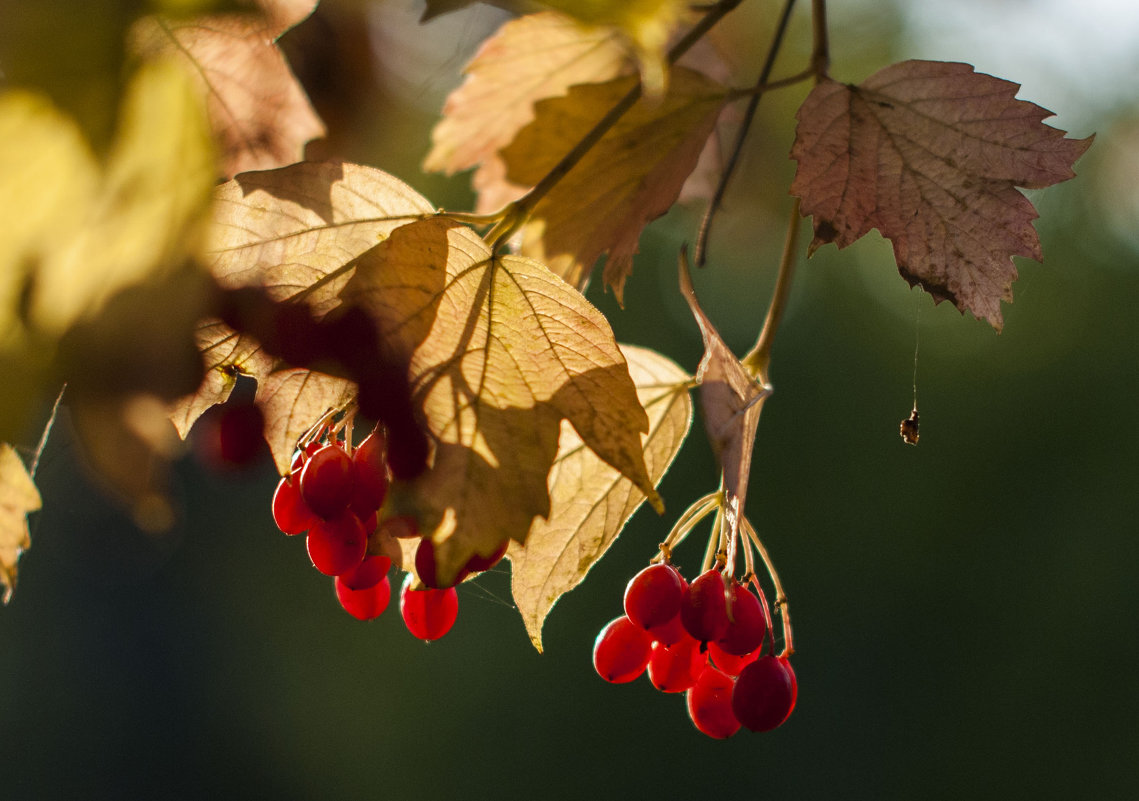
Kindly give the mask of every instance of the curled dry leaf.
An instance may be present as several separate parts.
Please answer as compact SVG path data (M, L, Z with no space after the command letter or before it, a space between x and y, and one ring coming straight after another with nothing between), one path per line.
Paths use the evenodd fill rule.
M640 434L649 424L605 317L573 289L532 259L496 255L469 229L443 219L429 219L399 228L384 242L356 260L356 272L343 294L345 302L365 310L377 325L382 344L407 359L414 400L436 445L429 470L412 482L395 484L392 495L393 512L415 515L424 534L434 539L439 578L449 580L474 553L490 554L505 539L524 541L535 517L549 515L550 501L546 480L557 453L560 420L568 419L589 448L632 480L657 506L660 502L644 463Z
M666 96L637 103L536 206L523 234L522 252L540 260L573 285L584 286L598 257L607 252L604 279L620 300L642 229L647 223L665 213L676 200L715 125L726 96L723 87L697 72L679 67L673 73ZM536 116L500 154L507 166L507 180L527 187L540 181L635 84L636 78L626 77L604 83L573 86L566 96L544 100L536 104Z
M0 581L4 586L2 601L6 604L10 599L17 580L17 562L22 551L31 546L27 514L42 508L40 495L32 479L16 451L6 443L0 443Z
M541 652L543 622L559 598L582 582L590 569L605 553L646 496L633 483L590 451L566 421L562 423L558 454L548 478L551 506L548 518L535 519L524 546L512 544L508 552L512 565L512 595L534 646ZM649 417L649 430L643 440L645 460L652 482L658 483L673 461L689 431L692 416L689 377L676 363L651 350L625 345L621 347L640 400Z
M680 260L680 288L701 330L705 351L696 374L707 436L722 470L721 486L725 496L723 508L731 539L740 536L739 527L744 511L755 437L763 404L771 389L759 384L730 350L698 303L688 270L686 257L683 253Z
M968 64L909 61L887 67L855 87L826 80L814 88L798 112L799 125L791 156L800 162L791 192L802 199L802 214L815 216L812 250L830 241L844 248L875 227L892 242L899 271L908 282L989 322L999 331L1003 324L1000 302L1013 300L1011 286L1017 275L1011 256L1042 259L1040 244L1032 222L1038 215L1030 202L1016 187L1041 188L1073 177L1072 165L1093 141L1065 139L1064 132L1041 123L1051 113L1029 102L1014 99L1019 85L974 71Z
M206 104L212 129L219 144L222 174L227 178L244 171L268 169L301 161L306 142L324 135L325 129L275 41L287 30L305 19L316 6L315 0L257 0L263 14L218 14L193 18L146 17L138 22L131 32L135 50L148 57L159 54L181 58L191 66Z

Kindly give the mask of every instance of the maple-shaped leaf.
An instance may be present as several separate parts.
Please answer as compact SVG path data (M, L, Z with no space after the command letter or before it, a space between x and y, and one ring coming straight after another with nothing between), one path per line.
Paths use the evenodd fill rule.
M6 443L0 443L0 581L4 586L2 602L6 604L10 599L17 579L17 562L22 551L31 546L27 514L42 508L40 495L22 460L13 448Z
M731 539L743 535L739 533L745 505L755 438L763 404L770 393L770 388L759 384L728 347L698 303L688 270L686 258L682 255L680 262L680 288L701 331L705 350L696 374L707 436L721 469L721 488L724 494L723 510Z
M424 160L424 170L452 173L474 167L492 158L501 148L509 144L519 130L534 118L533 104L540 99L562 95L574 84L604 82L626 72L629 66L626 52L611 29L585 27L570 18L556 12L543 12L508 21L484 43L465 69L466 79L446 100L442 118L432 131L433 148Z
M620 31L633 47L641 66L641 73L648 95L659 95L668 81L665 52L670 36L686 12L689 4L684 0L592 0L588 3L577 0L495 0L491 4L520 13L531 11L537 6L560 12L586 25L610 28ZM428 0L422 21L471 5L475 0Z
M1015 97L1019 85L977 72L968 64L908 60L885 68L855 87L825 80L813 89L798 112L799 125L791 156L799 162L791 193L801 198L801 213L815 217L812 250L830 241L843 248L876 227L892 243L899 271L912 286L921 286L938 301L947 300L1002 329L1001 302L1013 300L1011 286L1017 275L1012 256L1042 259L1039 239L1031 222L1038 216L1030 201L1015 187L1041 188L1073 177L1072 165L1093 141L1067 139L1064 132L1041 122L1052 113Z
M559 598L582 582L590 569L605 553L646 496L632 482L589 450L567 421L562 423L558 454L548 479L551 502L549 517L535 519L524 546L512 544L508 552L512 565L512 595L534 646L541 652L543 622ZM689 430L692 416L689 377L676 363L651 350L625 345L621 347L640 400L649 416L649 430L643 441L645 460L652 482L658 483L676 456Z
M567 418L589 448L632 480L658 506L660 502L644 462L640 436L649 426L626 365L604 316L576 291L535 260L494 254L473 231L443 219L428 219L397 228L388 239L356 260L356 272L342 295L345 302L365 310L376 323L382 347L407 361L414 400L435 443L430 468L413 482L396 484L392 492L394 513L415 514L424 534L434 540L439 580L450 579L473 553L490 554L505 540L524 541L535 517L549 515L551 501L545 481L557 455L560 421Z
M722 86L694 70L676 68L664 97L637 103L535 207L523 234L522 253L538 259L572 284L583 287L598 257L608 252L603 278L620 300L643 227L666 212L676 200L686 179L694 168L727 96ZM573 86L565 96L540 101L535 108L536 116L501 153L510 182L527 186L537 183L633 86L636 79L628 76L604 83Z
M256 0L262 14L216 14L193 18L148 17L139 21L131 32L135 49L145 55L175 55L185 60L197 77L221 155L221 170L226 178L248 170L267 169L302 161L305 143L325 135L325 129L276 43L278 38L313 12L317 0Z

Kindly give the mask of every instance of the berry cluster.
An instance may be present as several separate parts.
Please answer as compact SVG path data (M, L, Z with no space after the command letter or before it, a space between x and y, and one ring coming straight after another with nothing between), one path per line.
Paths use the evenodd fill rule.
M625 614L606 625L596 637L593 654L594 667L600 676L613 684L631 682L647 671L652 686L665 693L685 692L689 716L699 731L715 738L728 738L743 726L753 731L768 731L781 725L790 714L796 701L797 682L786 655L761 655L770 627L770 616L760 588L755 584L758 595L740 582L712 567L689 584L669 562L648 566L628 582L624 598Z
M388 493L389 477L384 432L378 427L355 448L326 434L298 448L290 474L280 480L272 500L272 515L279 529L289 535L307 534L307 552L315 569L334 578L335 594L344 610L359 620L375 619L386 610L392 594L388 574L393 563L389 555L368 554L369 535L379 527L378 513ZM458 603L454 588L439 589L420 585L409 572L400 592L400 613L409 631L420 640L435 640L447 633L457 619ZM405 518L397 519L401 525L388 527L407 537L419 536L414 523Z

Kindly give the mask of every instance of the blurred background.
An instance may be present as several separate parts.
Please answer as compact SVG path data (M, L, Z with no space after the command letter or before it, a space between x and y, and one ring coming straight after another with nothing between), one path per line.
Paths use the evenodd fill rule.
M447 637L427 646L408 635L394 609L365 625L341 612L328 581L309 567L301 539L281 536L268 514L276 477L268 460L244 474L217 473L189 457L178 465L179 527L160 539L137 531L87 483L63 420L39 467L44 499L13 602L0 610L0 744L3 799L203 798L356 799L727 797L902 799L1129 797L1139 776L1139 580L1139 431L1133 413L1139 389L1139 129L1139 10L1122 0L901 0L830 3L833 76L851 83L906 57L957 60L1024 85L1020 96L1058 112L1052 123L1078 137L1098 136L1071 182L1033 193L1046 262L1023 262L1003 334L911 290L897 274L889 245L874 234L841 253L828 246L801 264L771 366L775 391L760 424L747 506L787 585L794 620L799 701L793 717L775 733L712 741L691 727L682 697L661 695L645 681L611 687L594 674L589 657L596 632L620 611L622 591L685 506L718 483L700 422L662 486L667 516L641 510L584 585L562 599L546 622L546 654L535 653L510 602L508 566L460 588L460 621ZM332 133L309 154L348 158L392 171L446 209L471 207L466 178L420 174L431 127L464 62L505 15L484 5L416 26L423 0L323 1L315 17L287 35L283 44ZM703 304L737 353L748 350L763 320L790 206L792 115L806 87L765 96L749 149L713 235L709 266L694 277ZM693 371L701 356L700 336L676 288L676 248L694 238L702 205L677 208L646 232L622 309L596 284L588 295L609 315L619 340L654 347ZM779 3L749 0L718 35L741 84L754 81ZM801 70L811 46L806 8L799 9L777 75ZM917 383L922 442L908 448L896 433L913 402L914 350L920 336ZM675 556L689 578L697 571L703 545L695 535Z

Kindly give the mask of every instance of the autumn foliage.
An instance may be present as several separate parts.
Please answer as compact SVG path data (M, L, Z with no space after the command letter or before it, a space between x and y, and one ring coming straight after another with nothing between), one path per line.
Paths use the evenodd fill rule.
M1042 259L1032 203L1018 190L1064 182L1090 143L1042 123L1050 112L1016 97L1017 85L955 63L910 61L889 65L854 86L830 77L824 14L813 14L814 54L798 75L740 78L718 57L692 49L740 2L544 2L545 10L512 18L482 44L436 124L423 168L448 174L470 170L478 208L445 212L404 182L372 165L304 160L305 145L326 132L275 40L311 14L315 0L262 0L249 4L162 4L106 23L101 44L129 78L100 88L118 120L112 123L80 101L94 86L62 86L9 37L0 40L0 141L0 358L15 380L0 408L0 440L15 441L60 389L94 468L145 528L170 525L162 471L205 412L229 399L239 379L254 379L264 438L280 475L292 476L309 443L331 442L352 451L355 432L385 431L391 485L367 534L367 554L391 559L414 578L416 547L428 542L435 586L447 587L508 542L513 598L531 641L541 649L543 621L559 597L581 583L643 501L664 513L657 486L690 431L693 389L701 400L705 432L721 471L688 511L668 509L675 524L652 560L663 564L702 518L714 520L704 568L753 582L761 597L768 654L759 665L779 682L783 706L758 700L755 677L733 718L729 675L692 676L690 706L718 734L777 726L795 701L790 619L779 577L745 508L759 416L770 394L769 353L786 304L801 215L812 219L810 252L830 242L844 248L875 228L890 241L903 279L1000 330L1016 273L1013 256ZM774 296L753 350L739 358L729 349L692 289L686 251L674 263L636 267L679 271L679 286L702 333L705 355L693 376L663 354L616 341L607 318L582 295L594 272L623 303L642 230L681 198L708 194L692 176L725 119L747 100L803 83L814 85L798 109L786 252ZM0 444L0 574L10 596L20 552L30 546L26 516L40 507L31 465ZM339 594L381 587L384 595L354 601L360 618L388 605L389 585L340 580ZM15 28L32 37L36 4L18 1ZM427 0L425 21L471 3ZM413 536L384 534L386 522L414 520ZM728 182L737 163L729 153L713 179ZM532 3L495 3L518 13Z

